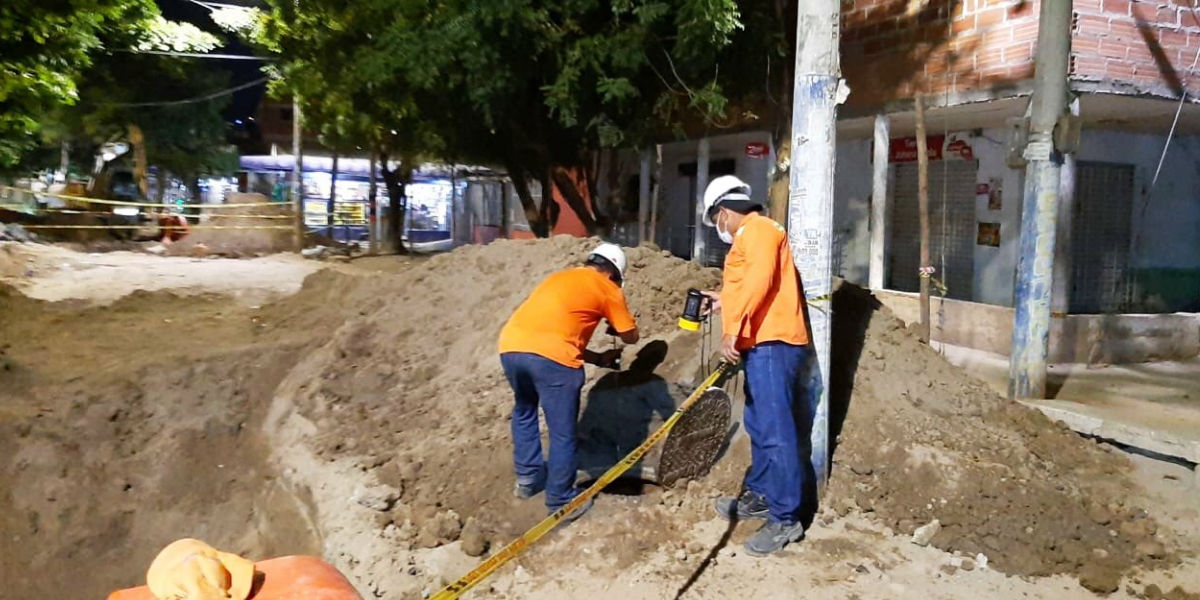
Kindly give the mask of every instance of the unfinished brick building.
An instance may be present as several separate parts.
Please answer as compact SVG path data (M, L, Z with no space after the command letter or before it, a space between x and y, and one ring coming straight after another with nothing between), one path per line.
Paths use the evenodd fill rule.
M1005 354L1009 349L1024 170L1019 128L1032 91L1041 2L1021 0L843 0L841 69L851 91L840 111L837 159L835 269L850 281L869 283L874 133L880 120L888 132L886 214L882 286L901 311L918 284L918 228L913 98L920 94L927 108L934 263L948 299L935 311L934 338ZM1070 86L1081 125L1078 152L1069 158L1059 222L1052 360L1136 359L1150 351L1187 357L1200 350L1200 332L1194 315L1144 318L1126 314L1200 311L1200 137L1200 105L1187 101L1160 171L1159 163L1183 90L1198 87L1195 61L1200 48L1200 14L1184 1L1074 0L1071 28L1060 33L1071 36ZM686 244L695 185L696 140L664 147L664 191L668 214L660 223L659 239ZM764 189L773 167L773 153L758 150L772 138L763 131L708 138L709 174L736 173ZM1146 347L1088 347L1099 317L1065 317L1069 314L1120 316L1131 337L1148 336L1159 341Z

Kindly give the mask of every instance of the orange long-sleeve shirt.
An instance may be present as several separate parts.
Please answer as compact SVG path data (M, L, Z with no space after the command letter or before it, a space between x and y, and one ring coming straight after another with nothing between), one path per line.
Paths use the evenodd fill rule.
M807 344L809 339L803 312L803 301L798 273L794 265L785 231L778 223L757 213L750 213L744 219L734 236L734 242L726 257L721 295L723 334L737 336L737 349L744 350L764 342L778 341L799 345Z

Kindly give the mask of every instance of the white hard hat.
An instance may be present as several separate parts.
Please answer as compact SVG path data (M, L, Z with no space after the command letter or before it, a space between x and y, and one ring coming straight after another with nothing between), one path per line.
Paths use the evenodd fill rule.
M705 226L714 227L710 214L714 206L719 202L725 200L737 200L750 201L751 187L738 177L731 175L724 175L714 179L708 184L703 198L704 206L702 221Z
M588 256L589 262L594 257L599 257L604 259L614 267L616 268L623 283L624 280L627 262L625 254L618 245L610 243L602 243L595 248Z

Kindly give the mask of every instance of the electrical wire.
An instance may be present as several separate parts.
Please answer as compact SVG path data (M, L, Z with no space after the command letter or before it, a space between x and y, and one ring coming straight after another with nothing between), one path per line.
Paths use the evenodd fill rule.
M186 99L170 101L131 103L98 103L99 106L106 106L130 108L137 107L152 107L175 106L197 103L215 99L223 96L230 95L239 91L260 85L268 81L269 77L262 77L247 83L236 86L201 96Z

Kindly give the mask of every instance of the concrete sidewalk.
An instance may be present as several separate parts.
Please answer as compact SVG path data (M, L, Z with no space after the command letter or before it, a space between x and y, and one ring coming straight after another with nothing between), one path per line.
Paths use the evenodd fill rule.
M1052 365L1049 370L1047 399L1028 403L1053 419L1062 421L1076 431L1164 455L1200 464L1200 359L1183 362L1164 362L1093 367L1077 364ZM939 345L939 349L949 361L983 380L1002 395L1007 395L1009 364L1005 356L955 346Z

